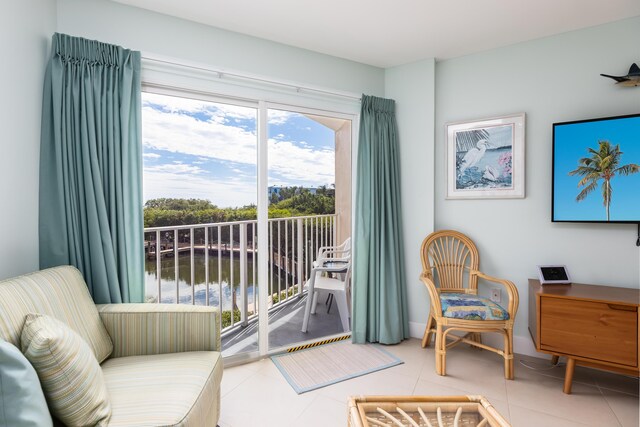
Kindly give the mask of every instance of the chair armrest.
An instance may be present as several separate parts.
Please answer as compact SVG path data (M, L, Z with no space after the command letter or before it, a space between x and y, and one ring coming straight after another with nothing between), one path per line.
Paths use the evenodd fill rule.
M317 253L320 253L326 250L330 250L337 249L340 247L338 246L322 246L318 248Z
M338 273L343 272L349 268L350 268L350 264L348 259L345 261L341 260L325 259L322 265L318 265L313 267L311 272L310 277L314 275L319 272L329 272ZM330 265L335 262L336 262L336 265ZM325 262L329 265L325 265L324 262Z
M139 304L113 304L97 305L99 315L113 342L113 352L111 357L121 357L139 355L148 355L192 351L221 351L221 317L218 309L213 307L187 305L143 303Z
M428 271L423 271L420 278L426 287L428 291L433 309L434 316L438 317L442 317L442 309L439 292L433 280L433 275Z
M336 250L329 250L319 251L315 261L317 261L325 259L331 259L336 258L341 255L341 259L348 258L350 258L350 250L346 250L338 249Z
M347 253L351 251L350 249L327 249L320 252L320 253L324 255L328 254L341 253Z
M343 243L339 245L335 245L331 246L330 245L318 247L318 251L321 251L329 249L336 249L341 250L344 248L345 244L345 242L343 242Z
M509 304L506 310L510 313L510 318L514 320L518 309L519 303L519 294L517 288L513 282L505 279L502 279L487 275L477 270L471 270L470 274L491 282L498 284L500 284L506 288L507 294L509 298Z
M322 262L322 266L328 263L341 263L345 264L351 261L351 257L349 256L346 257L338 257L322 258L317 260L316 262Z

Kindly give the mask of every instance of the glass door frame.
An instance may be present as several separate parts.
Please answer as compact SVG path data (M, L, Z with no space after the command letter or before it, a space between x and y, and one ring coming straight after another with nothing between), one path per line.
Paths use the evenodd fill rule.
M267 233L268 221L268 173L269 169L268 154L268 110L278 110L302 114L307 114L351 121L351 139L350 143L352 174L351 202L352 206L355 198L354 183L354 143L357 139L359 119L358 115L307 107L295 106L283 103L259 101L258 120L259 149L258 172L259 177L258 182L259 189L258 204L258 236L260 233L262 224L264 228L262 232ZM265 309L259 311L259 357L263 357L284 352L289 348L296 346L302 346L323 340L341 337L351 333L343 332L303 341L269 349L269 336L268 313ZM266 307L268 300L267 290L268 284L268 258L258 256L259 303L261 307ZM264 247L265 254L268 249L268 239L258 239L258 251L261 251L261 240ZM264 203L260 203L260 197L264 197ZM353 208L350 220L353 223Z
M294 105L288 102L277 102L261 99L262 91L257 91L256 98L237 97L215 93L206 89L190 89L188 84L158 84L145 80L143 75L142 91L164 95L196 99L206 101L253 108L257 110L257 198L257 219L258 253L268 254L268 239L260 236L268 236L268 173L269 169L268 154L268 110L273 109L346 120L351 120L351 172L352 178L351 203L353 208L355 200L355 182L357 159L355 155L357 148L359 124L359 114L355 113L353 107L345 108L343 103L335 103L335 109L326 107L326 102L318 102L322 107L313 108L314 100L300 96L300 103L306 106ZM224 357L225 366L231 366L242 364L286 351L291 345L269 349L269 336L268 311L260 309L258 315L258 350L228 356ZM259 307L266 307L268 300L268 256L259 256L257 261L258 301ZM340 337L351 333L343 332L321 338L316 338L294 344L301 346L322 340ZM351 222L353 231L354 216L352 208Z

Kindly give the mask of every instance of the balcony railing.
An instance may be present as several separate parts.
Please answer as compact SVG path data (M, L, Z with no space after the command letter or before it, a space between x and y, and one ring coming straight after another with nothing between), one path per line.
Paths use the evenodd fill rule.
M147 302L170 302L217 306L222 314L222 333L227 333L256 319L260 308L258 302L257 258L258 251L257 220L145 228L146 282ZM311 271L311 264L319 247L334 245L336 240L337 216L335 214L268 219L268 288L269 293L267 310L271 310L302 295L303 286Z

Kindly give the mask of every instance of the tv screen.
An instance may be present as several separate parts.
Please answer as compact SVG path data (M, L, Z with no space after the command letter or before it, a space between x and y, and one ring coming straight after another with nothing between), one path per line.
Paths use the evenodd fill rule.
M552 222L589 222L640 223L640 114L633 115L560 123L554 123L553 128L553 167L552 204Z

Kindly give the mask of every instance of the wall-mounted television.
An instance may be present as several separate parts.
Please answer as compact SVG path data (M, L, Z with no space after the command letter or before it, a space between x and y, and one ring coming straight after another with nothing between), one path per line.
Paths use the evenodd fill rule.
M553 124L553 137L552 222L632 223L640 223L640 114L558 123Z

